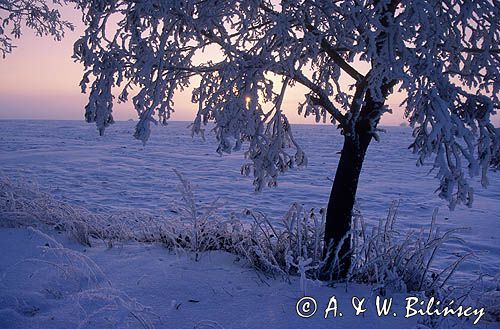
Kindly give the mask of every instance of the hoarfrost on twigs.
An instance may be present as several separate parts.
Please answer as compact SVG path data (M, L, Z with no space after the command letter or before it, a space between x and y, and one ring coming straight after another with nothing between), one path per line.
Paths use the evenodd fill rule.
M194 133L203 133L205 124L214 120L219 153L227 153L245 147L245 155L249 162L242 167L242 173L254 176L255 189L276 185L278 175L291 168L305 166L308 158L293 137L290 125L283 111L283 100L288 87L299 84L308 89L298 112L324 122L328 119L346 136L356 140L360 127L378 140L377 125L383 114L392 110L384 103L388 96L398 91L407 96L402 104L414 133L414 143L410 146L421 165L432 157L436 175L440 182L437 192L453 206L462 203L471 205L474 192L466 178L480 174L483 187L488 184L486 176L489 165L498 163L499 137L490 119L499 107L499 7L490 1L447 0L443 1L419 0L328 1L318 0L280 2L247 0L223 1L141 1L77 0L77 6L84 11L85 34L75 43L74 58L85 66L86 71L81 82L82 90L90 92L85 119L96 123L101 134L112 121L113 88L120 87L119 101L131 98L139 117L134 136L145 143L149 137L151 124L165 124L174 111L174 94L194 84L192 100L198 111L192 127ZM351 85L347 89L341 81L345 76ZM199 56L203 51L211 55ZM369 104L370 111L362 111Z

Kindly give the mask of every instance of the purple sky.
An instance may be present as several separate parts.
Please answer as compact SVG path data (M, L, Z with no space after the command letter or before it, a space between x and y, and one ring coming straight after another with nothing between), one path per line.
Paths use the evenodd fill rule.
M80 93L79 83L83 70L82 66L71 59L73 43L83 31L79 13L75 10L66 7L63 11L63 17L73 22L77 27L75 31L67 33L63 41L58 42L49 37L38 38L30 31L24 28L24 33L20 40L15 40L16 49L4 59L0 59L0 119L65 119L82 120L87 96ZM286 113L292 123L313 123L314 119L310 117L306 119L298 115L296 110L298 102L303 100L304 89L295 88L288 91L284 104ZM190 92L186 91L176 97L175 108L177 112L172 115L172 120L190 120L194 118L196 106L190 103ZM397 125L404 121L403 111L393 105L401 103L402 95L395 95L388 102L395 111L393 115L387 114L382 118L382 124L389 125ZM137 117L131 104L114 104L114 117L118 120L125 120ZM498 115L494 120L498 126L500 119Z

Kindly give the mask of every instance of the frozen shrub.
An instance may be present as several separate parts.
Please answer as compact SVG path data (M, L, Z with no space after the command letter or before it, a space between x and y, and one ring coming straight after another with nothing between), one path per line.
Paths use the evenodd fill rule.
M190 183L178 173L180 181L178 188L182 198L174 205L172 211L179 215L169 217L135 210L101 213L91 212L84 208L76 206L54 199L50 194L42 192L35 183L23 181L14 181L0 176L0 225L9 227L48 226L60 231L66 232L74 239L85 246L91 246L94 240L101 240L111 247L114 243L133 240L150 243L159 242L170 248L179 248L194 251L196 259L201 251L222 249L229 251L233 250L237 240L242 240L239 236L243 231L242 223L234 218L224 219L217 215L217 210L222 204L216 200L206 205L196 202Z
M3 221L3 225L34 225L43 224L70 232L71 236L82 244L91 245L93 239L102 239L111 246L115 241L133 240L150 243L159 242L169 248L192 251L195 259L199 259L202 252L212 250L224 250L244 257L252 266L261 271L288 279L289 275L300 275L303 292L308 280L316 280L322 267L325 209L307 209L295 202L280 220L269 219L263 211L246 209L244 213L249 220L242 221L233 216L227 220L216 213L222 205L217 199L210 203L197 202L190 182L176 171L180 182L178 186L181 197L175 208L176 217L167 217L132 211L107 214L97 214L56 200L39 190L35 185L22 182L14 183L7 179L0 179L0 216L9 221ZM397 201L391 207L386 218L381 218L377 225L368 225L358 210L353 213L353 228L349 233L353 240L354 250L347 281L372 284L382 293L388 291L418 291L435 292L446 286L457 267L467 255L463 255L443 269L434 268L433 263L445 242L456 238L457 229L441 233L436 225L437 211L433 214L431 224L428 230L400 232L395 229L398 205ZM332 272L339 263L338 257L334 257ZM331 250L336 255L338 250Z
M375 284L383 291L390 289L396 291L433 291L444 287L458 266L468 254L463 255L444 269L438 270L433 268L433 263L445 242L454 239L458 239L455 234L461 229L450 230L441 234L436 224L437 216L437 210L434 211L428 232L420 231L421 232L410 231L403 233L394 229L394 225L397 218L398 202L394 202L391 207L385 220L381 219L377 226L368 228L361 215L356 217L358 221L355 234L355 252L350 273L350 279L359 282Z
M462 255L442 270L435 268L433 263L445 242L457 238L455 234L460 230L451 230L441 234L436 224L437 211L434 212L429 230L417 232L398 232L394 227L397 216L398 203L396 201L391 207L386 218L379 221L378 225L368 226L359 212L355 212L353 230L349 233L353 236L354 246L353 260L349 272L348 281L375 285L381 294L388 290L401 292L412 291L435 292L443 288L452 276L458 266L469 254ZM297 274L312 279L319 278L319 270L322 266L322 238L324 227L324 209L320 210L318 214L313 210L307 211L301 206L294 202L279 224L274 224L262 212L246 211L254 221L239 252L247 257L252 265L261 270L284 275ZM334 266L339 264L338 260L335 256Z
M90 246L90 241L91 237L102 237L110 226L109 222L105 224L106 219L93 213L82 207L78 207L56 200L50 195L41 191L35 183L26 181L18 181L14 182L7 178L3 177L0 180L0 214L3 226L34 226L47 225L59 230L63 230L67 232L77 241L84 245Z
M315 277L317 271L317 267L320 263L322 248L322 239L324 232L324 211L320 211L319 219L314 210L306 211L298 202L293 204L279 223L272 223L263 212L246 210L246 214L253 220L245 235L245 239L240 245L239 252L246 256L253 266L267 272L286 276L302 269L301 277L305 278L306 272L310 271L309 276Z
M20 180L12 181L5 177L0 177L0 225L9 227L48 226L60 231L65 231L74 239L83 245L91 246L92 240L97 239L103 240L111 247L115 241L135 240L145 242L155 242L165 240L164 232L173 230L170 220L144 212L134 210L104 213L97 213L89 211L85 208L76 206L54 199L50 194L42 192L35 183Z
M186 222L191 229L185 229L177 238L179 243L182 243L190 249L194 253L196 262L198 261L200 252L212 249L218 249L219 240L219 236L212 230L216 221L221 222L216 217L215 213L221 205L217 199L207 205L201 205L196 202L190 182L183 177L177 170L174 170L180 181L177 188L181 195L181 201L177 207L177 212L179 213L181 221Z

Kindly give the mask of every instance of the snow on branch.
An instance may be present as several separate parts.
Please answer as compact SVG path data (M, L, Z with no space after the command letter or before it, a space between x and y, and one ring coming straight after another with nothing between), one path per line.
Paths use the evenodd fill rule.
M472 190L466 176L481 175L483 185L487 184L486 171L499 152L498 132L490 121L499 107L500 35L498 25L499 8L493 1L433 0L307 1L277 3L269 0L199 1L192 0L172 1L76 0L77 6L84 12L85 33L75 44L74 58L85 66L86 71L81 82L82 91L89 91L89 102L86 108L86 121L95 122L101 134L113 120L114 87L119 89L118 101L126 101L130 96L140 119L134 136L145 143L149 137L151 124L165 124L174 111L174 94L193 85L192 101L198 110L192 133L203 133L205 124L214 121L219 153L228 153L247 146L245 154L250 162L242 167L242 172L254 175L256 189L275 184L278 173L307 164L304 153L293 138L289 123L282 109L284 89L299 83L308 89L298 113L337 124L347 138L355 138L364 130L375 137L379 120L389 110L384 101L397 90L407 96L404 103L405 113L415 131L415 141L411 147L419 156L419 164L432 157L437 176L440 180L439 195L454 205L472 202ZM345 76L356 83L348 89L341 81Z
M51 35L56 40L60 41L64 35L66 29L73 30L75 26L71 23L62 19L59 11L50 7L45 0L0 0L0 53L4 59L7 54L11 53L15 46L12 43L12 38L17 39L21 37L23 25L30 29L34 30L37 36L42 36ZM69 2L69 0L53 0L51 1L55 6L60 6Z

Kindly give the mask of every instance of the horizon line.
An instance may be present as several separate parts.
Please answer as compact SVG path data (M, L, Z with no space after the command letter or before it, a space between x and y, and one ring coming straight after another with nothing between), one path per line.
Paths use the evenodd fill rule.
M0 121L53 121L51 122L58 121L63 121L82 122L87 123L84 119L78 120L80 119L53 119L31 118L0 118ZM398 124L383 124L378 127L403 127L402 124L406 124L406 127L410 127L409 123L406 120ZM333 125L330 123L324 122L319 122L317 123L291 123L291 125L314 125L312 126L321 125ZM138 119L120 119L118 120L114 120L114 123L138 122ZM170 120L166 123L172 122L187 123L191 123L194 121L186 120ZM89 121L88 124L94 123ZM162 124L157 124L160 125Z

